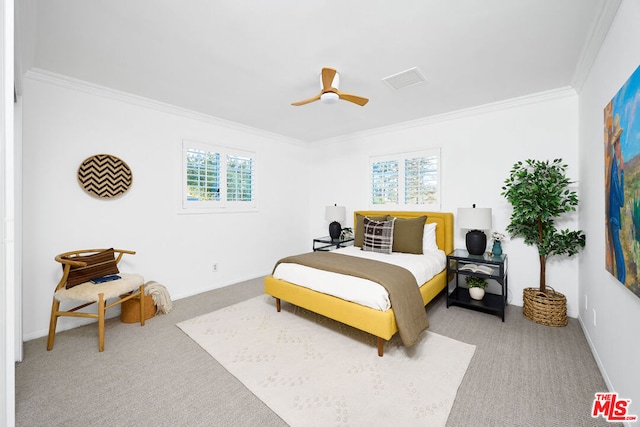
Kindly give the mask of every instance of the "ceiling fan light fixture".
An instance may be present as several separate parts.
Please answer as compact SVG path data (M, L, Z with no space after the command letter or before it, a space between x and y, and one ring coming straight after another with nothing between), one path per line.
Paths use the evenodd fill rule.
M357 95L340 92L338 88L339 86L339 75L335 69L326 67L321 70L320 81L321 88L320 93L310 98L295 102L292 103L293 106L301 106L316 101L320 101L324 104L333 104L340 100L347 101L362 106L368 103L368 99Z
M325 104L332 104L336 103L339 99L339 95L333 92L326 92L321 95L321 102Z

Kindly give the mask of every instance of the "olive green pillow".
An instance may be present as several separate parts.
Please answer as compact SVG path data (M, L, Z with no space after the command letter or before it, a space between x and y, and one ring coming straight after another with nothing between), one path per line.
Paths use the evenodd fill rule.
M358 247L362 247L364 239L364 220L365 216L356 213L355 233L354 238L354 246ZM382 216L372 216L367 218L376 221L384 221L388 219L386 214Z
M396 218L393 233L393 252L398 252L414 254L423 254L423 241L424 227L428 216L422 216L415 218Z

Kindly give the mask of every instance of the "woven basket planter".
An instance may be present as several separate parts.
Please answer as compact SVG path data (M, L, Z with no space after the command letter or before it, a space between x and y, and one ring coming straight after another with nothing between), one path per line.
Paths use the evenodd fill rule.
M566 326L568 322L566 302L566 298L563 294L556 292L551 288L547 286L547 292L542 292L537 288L527 288L523 289L523 315L529 319L537 323L548 326Z
M134 298L121 303L121 321L124 323L136 323L140 322L140 302L139 298ZM156 315L157 307L151 295L145 295L144 305L145 303L144 311L145 311L144 315L145 321Z

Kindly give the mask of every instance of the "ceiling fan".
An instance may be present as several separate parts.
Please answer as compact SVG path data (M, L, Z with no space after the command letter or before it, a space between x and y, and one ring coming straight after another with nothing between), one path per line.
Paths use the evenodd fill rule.
M317 95L311 98L292 103L295 106L299 106L320 100L324 103L334 103L339 99L345 100L361 106L367 105L368 99L359 96L338 91L339 83L339 75L335 69L329 68L323 68L320 78L321 86L321 92Z

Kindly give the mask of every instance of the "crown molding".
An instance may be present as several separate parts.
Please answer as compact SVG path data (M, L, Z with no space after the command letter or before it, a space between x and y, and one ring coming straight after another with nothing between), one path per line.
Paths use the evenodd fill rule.
M485 114L538 103L561 99L577 95L577 92L571 87L567 86L561 88L545 91L510 99L463 109L387 126L374 129L326 139L317 141L317 143L328 144L347 141L357 138L364 138L423 126Z
M608 0L602 2L599 12L591 28L587 39L582 50L572 80L571 85L579 94L587 78L603 43L610 29L618 9L623 0Z
M110 88L38 68L33 68L25 73L25 78L60 87L77 91L91 95L126 103L133 105L206 123L245 133L249 133L262 138L275 139L282 142L298 146L304 145L298 140L282 135L266 131L191 110Z

